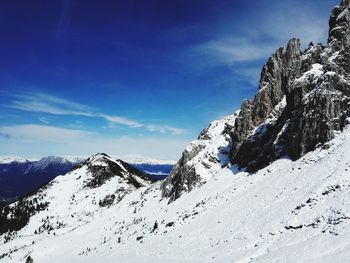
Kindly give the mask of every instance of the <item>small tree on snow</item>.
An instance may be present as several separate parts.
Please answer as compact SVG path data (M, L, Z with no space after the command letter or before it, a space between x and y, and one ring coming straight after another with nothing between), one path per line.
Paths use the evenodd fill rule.
M26 259L26 263L33 263L34 262L33 258L29 255Z

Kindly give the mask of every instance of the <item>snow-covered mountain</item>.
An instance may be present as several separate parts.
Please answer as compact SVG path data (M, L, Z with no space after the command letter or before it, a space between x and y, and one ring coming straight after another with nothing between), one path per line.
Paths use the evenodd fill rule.
M154 165L175 165L176 163L176 161L172 160L162 160L146 158L125 158L127 159L121 158L114 158L117 159L122 159L126 161L127 163L139 165L143 164Z
M53 167L58 170L61 168L74 165L84 160L78 158L74 160L69 160L63 157L47 156L49 157L44 157L40 159L37 161L33 162L26 172L27 173L31 172L32 171L40 171L50 168L48 167Z
M5 156L0 156L0 164L7 164L15 162L15 163L19 163L32 162L40 160L37 158L25 158L21 157Z
M287 156L292 159L296 160L316 148L334 138L335 131L341 130L344 126L346 117L350 116L350 70L349 66L350 48L350 14L348 1L342 1L340 6L334 7L330 20L329 37L327 45L309 43L309 47L304 51L300 51L300 41L294 38L289 41L287 47L279 48L269 59L262 69L259 90L253 99L244 101L238 114L233 121L231 129L225 132L230 138L231 143L230 152L230 163L237 167L253 173L265 167L277 159ZM163 197L170 198L170 202L180 197L183 192L190 191L202 182L206 182L208 168L203 172L195 168L202 160L203 151L199 154L195 151L189 155L187 150L163 185ZM211 151L207 146L204 150L204 155L210 155Z
M174 166L173 164L157 164L139 163L135 163L137 164L131 163L131 165L140 170L144 172L151 178L159 180L163 180L169 175L172 170Z
M101 207L109 206L122 200L126 194L141 187L149 185L151 182L143 173L120 160L114 160L104 154L97 154L77 165L75 169L63 176L58 177L29 197L26 197L2 210L0 221L0 233L4 233L10 230L18 230L25 226L29 219L33 222L37 213L42 214L43 211L51 218L55 218L55 222L51 225L39 223L38 233L54 226L59 227L63 224L73 228L85 223L94 218L94 213L99 211Z
M221 169L229 164L229 155L232 145L232 141L229 133L235 122L238 112L221 120L215 121L210 124L208 128L204 129L200 134L197 140L190 143L183 153L181 158L175 166L172 171L163 184L162 191L164 196L170 198L170 202L176 199L185 191L190 191L194 188L203 185L221 170Z
M301 51L299 39L289 40L287 47L278 49L265 65L262 71L259 91L253 99L244 101L241 108L236 114L214 122L193 142L189 145L167 179L162 182L151 182L143 173L119 160L114 160L103 153L91 157L64 176L60 176L33 195L0 210L0 229L4 234L0 236L0 262L22 262L29 258L37 262L199 262L346 262L350 256L350 128L348 124L350 93L350 0L344 0L333 10L330 20L329 39L327 45L311 44L305 51Z
M40 187L47 184L57 176L65 174L73 168L78 163L83 160L77 158L71 159L73 158L51 157L45 157L37 160L11 157L12 158L2 158L0 161L0 200L11 202L16 199L38 189Z
M0 262L23 262L29 255L37 262L115 262L199 262L300 262L347 262L350 255L348 247L350 238L350 154L350 130L347 129L333 140L296 161L281 159L252 175L246 172L233 174L230 168L223 168L207 183L169 204L167 199L161 199L161 181L150 186L134 189L118 175L96 189L85 186L94 178L86 165L64 176L57 177L52 184L40 192L38 198L45 206L31 218L27 226L14 234L8 234L0 236ZM118 192L123 186L128 192ZM95 165L105 165L99 160Z
M12 202L23 196L36 190L40 187L47 184L59 175L63 175L70 171L74 166L86 159L86 158L70 156L68 157L60 157L50 156L37 159L32 159L17 157L0 157L0 202ZM139 170L143 171L147 176L154 180L161 180L167 177L173 166L173 161L142 160L144 161L131 164Z

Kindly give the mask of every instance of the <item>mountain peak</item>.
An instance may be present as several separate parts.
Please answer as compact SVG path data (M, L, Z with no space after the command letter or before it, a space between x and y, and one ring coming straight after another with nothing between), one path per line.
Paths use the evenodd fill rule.
M232 165L253 173L267 166L275 160L287 156L295 161L321 145L326 143L332 139L338 131L344 128L343 114L350 115L350 111L346 110L350 104L350 83L346 80L350 79L350 53L347 47L350 46L350 0L342 0L341 5L334 8L330 20L330 29L329 42L327 46L311 44L303 53L300 49L300 40L296 38L289 39L287 46L278 49L268 60L262 69L259 88L254 98L244 101L240 111L229 128L224 130L230 135L230 160ZM213 165L204 163L203 167L196 169L196 158L203 160L199 152L207 152L209 148L204 143L200 143L194 147L185 150L182 157L163 185L163 197L169 197L171 201L179 197L184 192L189 192L196 186L204 183L211 178L206 176ZM211 144L216 146L215 154L220 145L213 144L214 140L209 138ZM216 155L209 161L215 163ZM225 142L220 146L228 146Z
M111 159L111 157L105 153L98 153L96 154L95 154L88 158L89 159L97 159L104 158Z
M147 177L144 173L133 167L127 163L121 160L115 160L106 154L104 153L98 153L93 155L84 161L80 163L76 166L75 170L80 170L87 171L87 174L91 177L87 180L87 184L85 186L92 188L96 188L101 186L114 177L118 177L132 187L137 188L148 185L153 181Z
M342 0L341 5L342 6L346 7L350 7L350 0Z
M301 46L300 41L301 40L297 38L293 38L288 41L286 52L288 58L291 59L292 59L301 55L300 46Z
M335 48L339 49L350 44L350 0L342 0L340 6L336 6L333 10L329 22L329 34L328 43L331 43Z
M115 160L113 159L108 155L104 153L98 153L96 154L95 154L86 159L85 161L81 162L79 166L87 165L90 166L108 166L108 162L115 162Z

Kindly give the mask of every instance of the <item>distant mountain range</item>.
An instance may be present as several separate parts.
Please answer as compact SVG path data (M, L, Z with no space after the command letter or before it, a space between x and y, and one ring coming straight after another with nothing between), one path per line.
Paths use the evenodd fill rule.
M38 160L14 157L4 157L0 158L0 202L10 203L15 200L36 190L40 187L45 185L51 181L59 175L63 175L70 171L78 164L85 160L79 157L45 157ZM151 163L145 163L148 161L140 161L132 166L142 171L152 179L157 180L165 179L170 172L173 166L172 164L165 164L161 161L159 165L154 159Z
M141 163L139 164L132 164L134 167L146 173L152 178L158 180L162 180L166 178L170 173L173 167L173 165L171 164L155 164Z
M0 260L7 262L47 262L54 263L77 262L91 263L100 262L268 262L349 262L350 218L350 51L350 0L344 0L333 9L329 24L329 38L326 45L311 43L306 50L300 51L300 40L291 39L286 47L279 48L266 63L262 71L259 90L253 99L244 101L239 112L210 124L183 152L181 158L164 181L151 180L150 176L162 173L161 166L151 167L139 162L133 166L104 154L97 154L76 165L63 159L43 159L35 163L28 162L28 170L20 170L23 179L29 170L35 176L41 171L57 171L73 166L67 174L59 176L37 191L9 205L0 208ZM17 162L11 162L14 168L21 167ZM148 174L134 167L143 168Z
M61 157L46 157L36 161L33 161L21 158L12 159L8 159L0 161L0 200L7 202L15 200L19 197L27 194L50 182L59 175L65 174L73 168L79 161L73 162Z

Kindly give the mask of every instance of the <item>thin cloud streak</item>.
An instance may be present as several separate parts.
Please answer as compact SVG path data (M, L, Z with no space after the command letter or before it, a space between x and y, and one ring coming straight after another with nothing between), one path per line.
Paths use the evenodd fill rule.
M270 44L266 44L258 43L248 38L242 37L237 38L225 38L218 40L212 40L206 43L199 45L195 47L196 51L200 54L205 55L212 57L211 61L220 64L229 64L237 62L247 62L261 59L265 58L270 54L271 46Z
M167 133L169 132L173 135L183 135L187 134L187 130L179 128L177 128L169 126L151 125L147 125L146 128L148 131L153 132Z
M16 96L16 100L12 101L13 102L6 107L29 112L37 112L46 113L54 115L64 115L81 116L97 118L101 118L107 121L111 125L122 125L131 128L144 128L148 131L152 132L169 133L173 135L183 135L187 133L187 130L166 125L162 125L144 124L138 121L119 116L101 113L89 107L61 98L41 93L35 93L34 95L22 94Z
M56 35L56 40L59 41L63 39L64 39L64 32L70 21L70 19L71 5L70 0L65 0L63 1L62 10L60 14L57 26Z
M72 102L68 100L41 93L35 93L32 95L24 94L16 95L17 100L14 100L8 107L20 110L31 112L38 112L47 113L55 115L71 115L92 117L94 116L90 108L80 104Z
M18 155L25 151L28 156L33 155L47 156L48 155L63 155L68 152L72 155L83 155L88 156L98 152L106 152L112 155L116 155L122 158L133 156L141 156L149 158L177 160L184 148L188 145L189 141L180 139L152 138L134 138L126 136L120 137L106 137L99 134L84 130L62 128L53 126L29 124L29 125L0 126L0 142L2 146L0 150L0 155Z
M208 40L190 47L186 50L184 55L181 56L195 61L195 68L199 64L207 68L240 63L249 63L254 61L265 60L276 50L281 46L285 46L289 39L295 37L300 39L302 44L302 48L306 48L310 42L322 42L326 40L327 36L327 19L317 13L310 7L306 8L305 4L293 3L293 11L288 8L284 8L289 5L282 3L267 11L270 13L260 16L254 25L248 22L243 24L240 31L244 33L232 35L236 30L231 28L233 27L231 20L226 21L226 27L215 34ZM200 61L206 61L206 63L197 63ZM285 12L280 12L283 8Z
M104 114L100 114L101 117L105 119L111 123L125 125L131 128L140 128L144 125L136 121L125 118L118 116L112 116Z
M53 142L71 142L77 140L83 140L88 138L94 135L94 133L89 131L63 128L46 125L27 124L29 125L26 125L0 126L0 134L4 135L7 138L18 140L36 141Z

